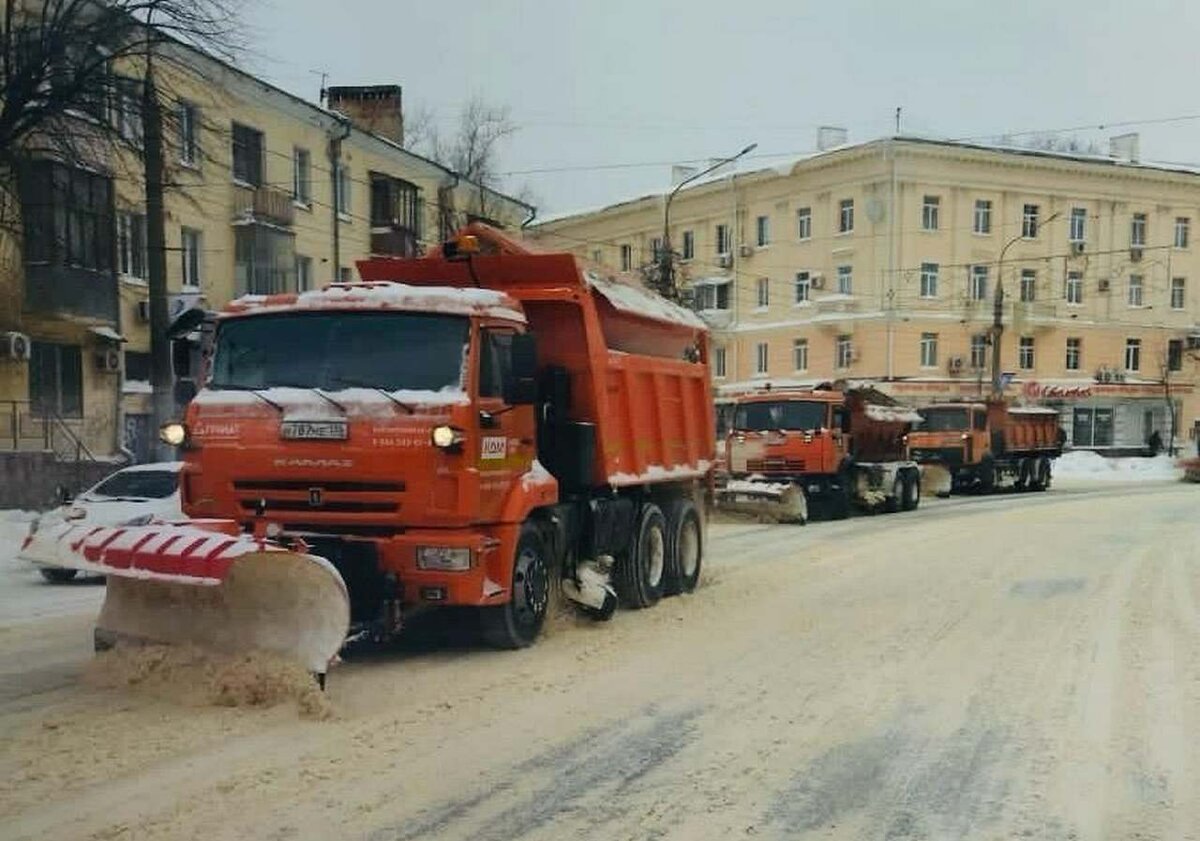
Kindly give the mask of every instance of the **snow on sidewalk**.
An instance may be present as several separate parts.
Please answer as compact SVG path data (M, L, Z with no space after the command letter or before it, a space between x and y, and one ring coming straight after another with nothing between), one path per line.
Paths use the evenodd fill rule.
M1106 457L1092 451L1068 451L1054 462L1053 479L1126 482L1179 480L1184 473L1176 464L1177 459L1166 455L1160 455L1152 458L1142 457Z
M30 521L36 516L36 512L10 509L0 511L0 563L10 562L14 561L24 538L28 533Z

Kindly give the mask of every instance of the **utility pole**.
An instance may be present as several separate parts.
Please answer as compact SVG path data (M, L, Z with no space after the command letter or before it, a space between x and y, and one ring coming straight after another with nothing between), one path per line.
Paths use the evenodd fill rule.
M757 143L752 143L734 155L718 160L707 168L697 172L684 179L671 190L667 197L664 208L662 245L658 257L659 269L657 283L659 294L673 301L679 301L680 297L675 281L674 262L674 254L670 241L670 208L675 197L683 187L725 165L734 162L757 148ZM731 237L733 232L731 227Z
M1003 302L1004 298L1003 281L1003 268L1005 255L1010 246L1025 238L1023 229L1022 232L1008 241L1001 250L997 263L997 274L993 304L993 324L991 329L992 347L992 389L994 399L1000 399L1004 396L1001 380L1001 341L1003 330ZM1057 211L1036 225L1038 231L1060 215L1062 211ZM969 282L973 282L973 278L969 278Z
M898 137L901 133L901 119L902 107L898 106L895 110L895 132Z
M158 457L163 460L171 458L171 447L157 439L157 430L175 414L171 350L168 334L168 319L166 249L165 235L163 122L154 75L152 43L147 54L142 104L144 183L146 206L146 227L150 346L150 376L152 391L152 421Z

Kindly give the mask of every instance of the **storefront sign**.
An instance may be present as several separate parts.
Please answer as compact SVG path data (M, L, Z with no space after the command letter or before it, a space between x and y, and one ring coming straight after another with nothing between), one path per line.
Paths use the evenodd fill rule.
M1023 389L1024 396L1029 399L1039 399L1087 398L1093 396L1093 390L1090 385L1066 386L1043 384L1036 381L1029 381L1024 384Z

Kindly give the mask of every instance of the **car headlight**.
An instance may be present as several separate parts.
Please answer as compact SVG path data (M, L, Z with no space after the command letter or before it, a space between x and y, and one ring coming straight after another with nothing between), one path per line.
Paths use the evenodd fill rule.
M429 570L458 571L470 569L471 564L471 549L464 547L425 546L418 546L416 552L417 568Z
M431 436L431 440L434 445L440 449L449 450L460 448L464 440L462 431L448 425L439 425L432 430Z
M171 446L180 447L184 445L187 441L189 436L189 432L186 425L177 421L172 421L163 424L160 428L159 435L161 441Z

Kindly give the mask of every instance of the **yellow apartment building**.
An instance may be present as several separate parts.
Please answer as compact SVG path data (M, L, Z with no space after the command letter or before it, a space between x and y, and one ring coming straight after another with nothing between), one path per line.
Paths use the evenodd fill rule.
M465 221L480 219L515 228L533 216L533 207L482 187L404 148L401 88L394 85L329 88L325 106L311 103L180 44L166 44L175 60L160 62L157 75L164 112L166 156L166 232L169 308L176 325L173 348L182 400L195 371L199 336L189 314L217 308L241 294L302 290L355 276L354 262L370 255L414 255ZM11 487L50 462L22 455L55 452L61 459L143 459L151 449L145 195L139 155L112 148L92 161L38 160L20 175L22 229L0 234L0 459L5 465L0 482ZM129 76L130 97L106 103L102 114L136 148L143 130L138 103L139 68L115 67L112 72Z
M1140 451L1154 429L1167 441L1176 415L1177 445L1193 436L1200 414L1196 392L1200 267L1200 171L1139 162L1136 135L1114 138L1112 155L1077 155L901 137L831 148L772 167L710 176L680 190L670 208L670 241L685 295L714 328L713 371L720 396L765 386L808 386L831 380L868 381L912 404L975 397L991 389L991 329L995 283L1003 283L1002 377L1010 400L1058 408L1071 445L1110 452ZM589 212L551 219L530 229L538 242L636 273L653 263L663 235L665 193L648 195Z

